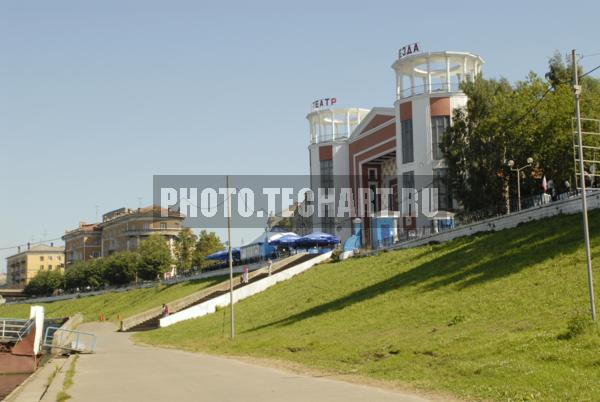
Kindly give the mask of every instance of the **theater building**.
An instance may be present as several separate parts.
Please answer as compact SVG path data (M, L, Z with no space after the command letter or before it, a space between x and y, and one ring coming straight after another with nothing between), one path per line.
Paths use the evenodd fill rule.
M310 143L309 147L311 187L351 187L353 194L354 207L358 210L361 197L359 189L390 188L390 195L365 195L371 208L359 221L348 217L315 216L313 226L325 232L336 234L343 241L352 235L353 228L359 225L362 244L374 246L396 241L401 234L407 234L422 229L435 231L444 226L452 225L454 212L459 207L451 197L446 181L447 167L440 148L443 133L452 122L452 110L466 105L467 97L459 88L459 84L478 75L484 62L480 56L471 53L451 51L423 52L414 44L400 51L399 57L392 66L396 76L395 101L393 107L375 107L371 109L350 108L340 109L331 106L322 108L320 102L313 102L313 109L307 116L310 128ZM416 189L418 200L429 194L423 188L437 188L437 213L429 218L414 209L413 194L401 189Z

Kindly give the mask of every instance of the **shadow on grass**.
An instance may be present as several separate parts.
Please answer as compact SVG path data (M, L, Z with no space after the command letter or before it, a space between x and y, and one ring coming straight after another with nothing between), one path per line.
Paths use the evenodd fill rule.
M341 310L349 306L384 294L394 290L412 286L424 291L434 291L445 287L454 286L457 291L486 282L503 278L519 272L525 268L552 259L561 254L574 252L577 248L582 247L581 215L569 215L523 224L519 228L481 235L477 235L440 246L434 246L430 253L444 253L431 260L385 280L347 295L280 320L249 329L248 332L256 331L269 327L290 325L302 320ZM591 221L599 221L600 211L593 211L590 215ZM364 260L365 264L371 263L376 264L376 257ZM595 224L596 230L592 230L593 234L600 235L600 228ZM399 262L403 258L403 253L399 251L396 258Z

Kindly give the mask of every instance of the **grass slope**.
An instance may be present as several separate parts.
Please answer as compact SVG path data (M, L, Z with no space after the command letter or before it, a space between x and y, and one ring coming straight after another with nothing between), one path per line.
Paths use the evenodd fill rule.
M600 338L593 328L586 328L586 318L588 303L584 250L579 215L565 216L529 223L515 229L463 238L448 243L386 253L376 256L320 265L290 281L284 282L236 305L237 338L233 342L228 339L228 310L154 331L136 334L136 339L146 343L172 346L188 350L286 360L334 373L350 373L408 387L447 392L466 399L506 400L598 400L600 396ZM597 262L600 255L600 212L591 213L593 256Z
M67 317L79 312L83 313L85 321L93 321L99 319L100 314L104 314L107 320L116 320L119 314L124 318L185 296L222 281L226 277L215 277L194 281L186 282L168 286L157 286L150 288L132 290L124 292L111 292L96 296L84 297L76 299L40 304L45 307L45 315L50 318ZM26 304L0 306L0 317L7 317L24 318L28 317L30 305Z

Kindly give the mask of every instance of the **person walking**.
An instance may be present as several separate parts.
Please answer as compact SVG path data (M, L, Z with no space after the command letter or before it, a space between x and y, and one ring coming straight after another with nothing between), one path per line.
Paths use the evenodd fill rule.
M167 305L166 304L162 304L162 316L163 318L169 316L169 309Z
M247 284L249 281L249 270L247 266L245 266L243 270L242 278L242 282L243 284Z
M272 268L273 264L272 260L269 257L268 262L268 276L271 276L272 272Z

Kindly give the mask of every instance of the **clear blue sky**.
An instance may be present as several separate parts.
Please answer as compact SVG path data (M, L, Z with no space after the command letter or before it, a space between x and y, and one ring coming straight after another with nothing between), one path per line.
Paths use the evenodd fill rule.
M339 106L391 106L394 98L394 78L391 68L399 47L418 40L424 50L457 50L474 52L485 58L484 75L521 79L531 70L543 75L548 57L557 49L564 53L575 47L583 54L600 52L597 24L600 2L580 1L575 8L564 2L501 1L487 6L481 1L378 2L330 1L279 1L227 2L127 0L78 1L18 1L0 1L0 247L61 236L65 229L75 228L80 220L93 221L99 204L100 213L123 206L136 207L141 196L145 205L151 202L152 174L204 174L269 173L274 165L282 173L303 174L308 172L308 129L305 117L314 98L337 96ZM600 64L600 57L583 59L584 69ZM0 251L0 270L5 268L4 258L13 251ZM237 233L235 243L251 237L250 233Z

